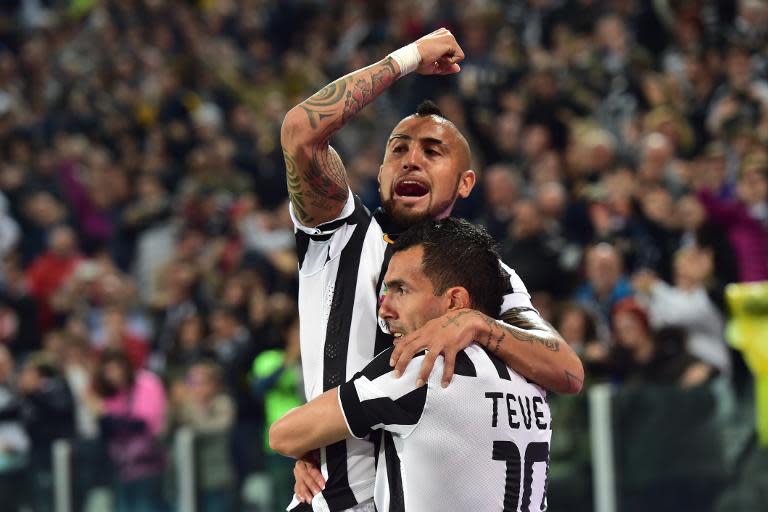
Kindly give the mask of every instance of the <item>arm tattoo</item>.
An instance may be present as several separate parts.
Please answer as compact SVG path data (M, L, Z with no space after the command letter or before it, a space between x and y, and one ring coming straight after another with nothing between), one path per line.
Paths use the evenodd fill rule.
M460 324L458 320L462 317L470 314L477 313L473 310L463 310L458 312L455 316L447 318L445 322L440 327L445 328L450 325L454 325L459 326Z
M322 147L315 146L304 177L309 188L308 193L313 205L318 208L326 208L330 202L343 202L347 196L346 172L340 157L332 147L326 145Z
M286 164L287 186L290 199L297 216L302 223L309 223L314 220L312 216L308 214L305 208L303 194L301 185L301 181L297 173L297 167L295 157L289 153L283 147L283 154Z
M346 90L346 81L342 78L326 86L304 102L308 106L317 108L332 107L336 105L344 97Z
M335 113L334 109L345 96L347 84L345 79L342 78L326 86L304 102L301 107L307 115L310 125L313 129L317 129L319 122L328 117L333 117Z
M504 313L502 320L508 325L503 326L512 336L513 338L533 344L538 343L542 345L550 351L559 351L560 347L559 341L553 336L534 334L530 330L544 331L555 335L554 329L546 322L538 317L534 310L527 308L513 308Z
M307 115L311 127L316 130L320 129L326 139L334 132L339 129L349 120L393 83L397 76L391 57L387 57L378 65L374 65L372 70L369 68L341 78L323 88L300 105ZM321 126L323 119L330 119L330 124L326 127Z
M446 328L451 325L459 326L461 318L469 314L479 315L488 326L488 335L485 342L477 341L487 349L495 354L499 351L502 342L508 333L515 339L533 344L538 343L553 352L559 351L560 347L559 341L553 336L534 334L532 330L543 332L555 333L554 329L546 322L539 318L535 310L528 308L513 308L504 313L502 323L476 310L461 310L453 316L448 316L441 327ZM495 342L494 347L490 346ZM498 336L494 332L499 332Z
M347 187L346 172L341 158L329 144L331 136L394 82L398 76L391 56L379 63L341 78L329 84L299 105L306 114L311 130L316 133L307 164L302 166L298 166L294 157L291 161L286 155L286 162L288 174L288 190L293 205L299 219L306 223L314 221L309 212L328 209L334 205L345 201L347 197Z

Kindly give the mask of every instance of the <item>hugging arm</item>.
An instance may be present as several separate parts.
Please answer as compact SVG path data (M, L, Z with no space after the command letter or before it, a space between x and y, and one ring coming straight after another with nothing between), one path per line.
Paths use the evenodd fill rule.
M500 358L509 367L521 375L548 390L568 394L578 393L583 386L584 374L582 363L573 350L549 323L543 320L535 310L525 307L507 309L499 321L473 309L464 309L450 312L428 322L419 330L395 341L395 347L390 364L395 367L395 372L402 373L415 353L425 349L429 350L419 374L419 381L426 381L439 354L445 355L443 386L447 386L452 379L456 353L475 341Z

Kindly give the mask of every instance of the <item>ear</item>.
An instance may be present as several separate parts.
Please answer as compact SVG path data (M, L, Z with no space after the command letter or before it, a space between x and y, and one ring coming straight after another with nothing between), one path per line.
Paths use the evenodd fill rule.
M458 192L458 196L463 199L468 197L472 190L476 182L476 173L471 169L462 172L459 181Z
M457 287L452 287L446 290L445 296L448 300L448 307L449 311L453 310L471 308L471 303L468 291L464 287L455 286Z
M379 171L377 175L377 182L379 185L380 187L381 181L381 176L383 169L383 165L384 164L380 165Z

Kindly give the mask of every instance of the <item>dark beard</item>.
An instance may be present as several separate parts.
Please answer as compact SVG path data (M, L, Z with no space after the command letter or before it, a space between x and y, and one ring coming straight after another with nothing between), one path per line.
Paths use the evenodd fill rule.
M422 212L415 214L403 209L396 209L394 199L390 199L383 202L382 207L383 209L394 223L401 228L406 229L412 226L420 223L433 217L429 208Z

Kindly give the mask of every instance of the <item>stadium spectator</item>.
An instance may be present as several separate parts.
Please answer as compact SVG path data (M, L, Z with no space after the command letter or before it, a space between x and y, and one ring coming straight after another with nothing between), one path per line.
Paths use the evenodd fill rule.
M709 282L705 283L710 294L721 310L725 309L723 291L727 283L736 282L738 278L736 261L731 246L724 229L713 222L708 216L704 206L695 194L687 194L678 200L675 208L681 225L679 244L682 247L695 246L711 251L713 258L713 273Z
M706 292L705 283L712 274L712 254L703 249L692 247L680 249L674 256L674 278L671 286L648 271L636 273L632 278L632 285L637 294L637 298L647 309L651 327L656 331L666 327L680 327L684 329L687 341L686 350L692 355L716 369L719 374L728 376L731 372L731 361L724 338L724 322L721 314Z
M224 387L224 377L221 367L211 361L197 362L190 367L181 387L175 388L176 393L172 395L172 425L176 427L190 427L197 435L198 456L197 461L199 469L198 476L200 480L200 511L205 512L231 512L235 510L237 492L234 466L230 449L229 436L236 417L235 403Z
M601 365L604 364L609 376L625 384L639 386L650 384L661 385L673 385L685 388L695 387L705 382L717 373L715 368L690 354L686 347L686 332L682 329L667 328L658 330L653 330L646 310L632 298L626 298L616 304L613 311L614 344L604 361L594 360L590 366L601 374Z
M745 158L736 183L736 197L732 199L719 198L708 188L704 177L696 183L699 187L698 196L704 205L710 218L726 230L737 260L739 281L744 282L760 281L768 279L768 160L763 152L756 152Z
M597 244L586 251L584 260L586 281L576 290L575 299L589 308L595 311L602 325L611 325L612 311L616 304L623 299L632 295L632 291L628 276L624 273L622 257L616 248L608 244Z
M27 455L30 449L30 440L23 427L21 420L20 401L13 382L15 361L11 352L4 346L0 346L0 492L4 500L4 506L11 510L16 510L20 507L23 500L23 493L18 491L24 488L24 471Z
M87 398L89 406L99 418L101 434L107 444L109 456L116 472L114 483L116 511L145 510L149 512L163 512L166 508L162 490L163 474L168 462L168 453L160 438L166 427L167 400L165 390L159 378L147 370L134 370L131 360L124 352L112 349L102 354L93 378L92 389Z
M54 313L50 302L54 295L83 260L77 247L77 236L74 230L67 226L60 226L52 230L48 238L48 250L36 258L26 272L26 276L30 291L37 301L39 322L42 330L44 331L54 326Z
M52 444L59 439L75 439L75 407L72 392L58 365L52 354L41 351L30 355L22 365L16 385L20 398L22 422L31 442L27 472L27 498L33 509L41 512L53 510L53 487Z

